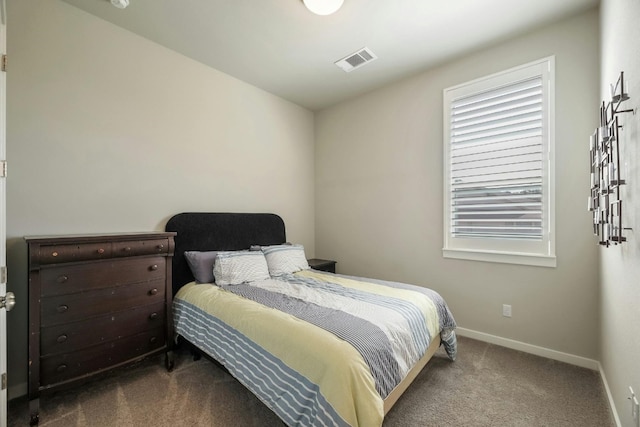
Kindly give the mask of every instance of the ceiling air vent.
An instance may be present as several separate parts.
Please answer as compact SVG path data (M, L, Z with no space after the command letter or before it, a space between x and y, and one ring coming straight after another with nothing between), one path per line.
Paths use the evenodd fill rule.
M350 55L340 60L335 62L335 64L346 72L350 72L357 68L361 67L378 58L372 51L365 47Z

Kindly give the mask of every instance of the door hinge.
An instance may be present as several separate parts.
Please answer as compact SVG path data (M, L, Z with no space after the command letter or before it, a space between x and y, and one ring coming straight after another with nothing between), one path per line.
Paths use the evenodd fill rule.
M7 389L7 375L6 373L2 373L1 378L1 390L3 390Z
M1 63L1 71L6 72L7 70L8 59L7 54L3 54L2 56Z
M4 178L7 177L7 161L5 160L1 161L0 162L0 177Z
M7 281L7 268L6 266L2 266L1 268L0 266L0 283L5 284Z

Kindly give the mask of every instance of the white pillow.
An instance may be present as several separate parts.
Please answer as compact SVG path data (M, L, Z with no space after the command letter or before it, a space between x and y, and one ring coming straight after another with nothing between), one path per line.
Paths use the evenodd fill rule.
M263 252L267 262L269 273L272 276L277 276L294 273L298 271L305 270L310 268L307 261L304 250L303 245L276 245L272 246L261 247Z
M235 285L260 280L270 279L267 263L264 254L259 251L222 251L217 253L213 269L213 273L216 285Z

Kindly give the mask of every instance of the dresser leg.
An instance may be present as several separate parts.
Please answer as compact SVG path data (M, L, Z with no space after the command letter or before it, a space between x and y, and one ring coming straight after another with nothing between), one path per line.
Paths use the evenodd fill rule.
M175 362L174 361L174 356L172 351L167 351L165 354L165 365L168 372L170 372L173 370Z
M30 426L34 426L38 425L39 421L39 398L34 398L36 399L32 399L29 401L30 419Z

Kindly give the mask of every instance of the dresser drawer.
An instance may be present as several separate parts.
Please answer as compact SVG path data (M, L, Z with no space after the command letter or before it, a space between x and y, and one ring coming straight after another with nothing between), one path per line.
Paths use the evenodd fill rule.
M118 242L113 242L113 256L116 257L133 256L158 254L167 253L169 249L169 239L158 239L156 240L142 240Z
M165 301L165 279L159 279L153 281L111 288L94 290L85 292L47 297L41 299L41 326L45 327L72 322L101 315L115 311L119 311L129 308L152 304Z
M139 333L165 325L165 305L163 301L152 305L133 308L128 310L115 312L86 320L48 327L42 327L41 332L41 353L42 357L54 354L66 353Z
M80 261L105 259L111 257L112 244L106 241L101 243L87 243L71 244L43 245L39 247L39 252L31 255L39 260L38 261L41 265L57 263L73 262Z
M100 288L121 286L121 285L144 282L165 278L166 266L166 257L150 257L146 258L115 260L89 264L59 266L41 269L41 297L79 292Z
M77 378L89 373L93 373L142 356L155 350L163 348L166 344L165 337L165 330L160 327L142 333L115 340L71 353L41 357L40 370L40 383L52 385L64 381Z

